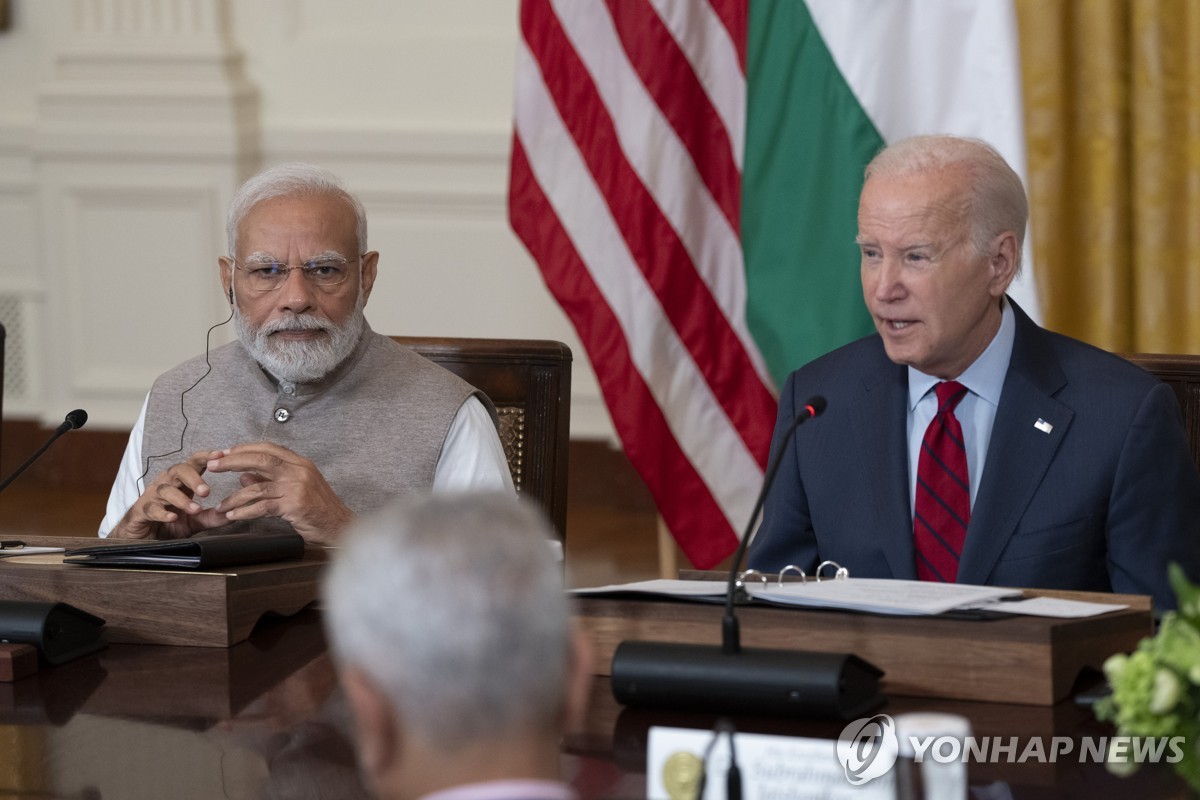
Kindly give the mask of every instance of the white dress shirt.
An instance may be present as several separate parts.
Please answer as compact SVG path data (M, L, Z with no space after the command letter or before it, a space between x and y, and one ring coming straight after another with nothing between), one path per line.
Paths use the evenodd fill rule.
M986 349L957 379L968 391L953 412L961 424L967 455L970 501L973 508L980 484L996 413L1012 352L1015 335L1015 317L1011 307L1005 298L1000 327ZM915 509L915 501L919 458L926 429L936 415L938 405L934 387L942 380L908 367L909 403L908 430L910 509Z

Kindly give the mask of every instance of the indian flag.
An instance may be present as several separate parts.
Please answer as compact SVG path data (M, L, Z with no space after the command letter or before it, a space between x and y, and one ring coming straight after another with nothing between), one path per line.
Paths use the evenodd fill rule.
M886 143L915 133L946 132L986 138L1023 174L1025 164L1015 14L1009 0L575 0L522 0L510 188L510 222L539 265L548 288L569 315L588 353L625 452L650 488L665 522L693 565L711 567L735 548L762 482L779 385L788 372L824 352L870 332L857 277L856 208L864 164ZM1024 308L1037 312L1029 266L1013 293Z

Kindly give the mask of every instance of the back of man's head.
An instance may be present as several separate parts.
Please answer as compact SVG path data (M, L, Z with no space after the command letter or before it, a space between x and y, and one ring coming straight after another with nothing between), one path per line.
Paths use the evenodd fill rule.
M570 665L570 619L560 569L547 542L551 529L537 511L507 495L463 494L404 501L360 522L349 534L323 585L327 624L334 652L343 667L361 671L387 698L403 728L417 732L432 747L446 752L507 736L558 735Z

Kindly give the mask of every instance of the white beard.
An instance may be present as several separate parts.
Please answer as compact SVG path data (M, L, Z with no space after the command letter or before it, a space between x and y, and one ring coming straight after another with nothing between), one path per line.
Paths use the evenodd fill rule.
M355 307L345 322L340 327L307 314L295 315L268 322L258 328L252 328L240 311L235 309L235 326L239 340L251 356L266 370L280 380L296 383L304 383L316 381L328 375L354 351L365 327L363 294L360 290ZM322 330L328 335L315 340L301 341L271 338L271 333L294 330Z

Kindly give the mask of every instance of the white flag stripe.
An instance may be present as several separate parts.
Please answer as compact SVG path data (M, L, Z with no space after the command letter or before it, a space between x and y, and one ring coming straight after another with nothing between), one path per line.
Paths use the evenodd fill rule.
M731 141L732 155L739 171L743 169L745 128L746 84L741 68L737 49L724 25L708 3L701 0L649 0L682 50L722 121Z
M984 139L994 146L1028 185L1016 13L1010 0L807 0L810 13L838 68L860 104L887 143L917 134L948 133ZM1032 249L1027 232L1022 273L1008 291L1037 322L1041 317L1033 275Z
M626 247L623 238L541 78L540 70L524 40L518 47L516 129L526 151L531 154L530 167L602 295L622 327L635 366L661 409L678 444L708 487L735 532L749 515L763 472L719 404Z
M553 5L566 34L588 70L613 120L624 155L680 238L695 267L749 357L765 387L774 387L766 364L748 328L745 315L747 291L741 242L696 170L692 158L630 64L606 8L602 4L569 0L555 0Z

